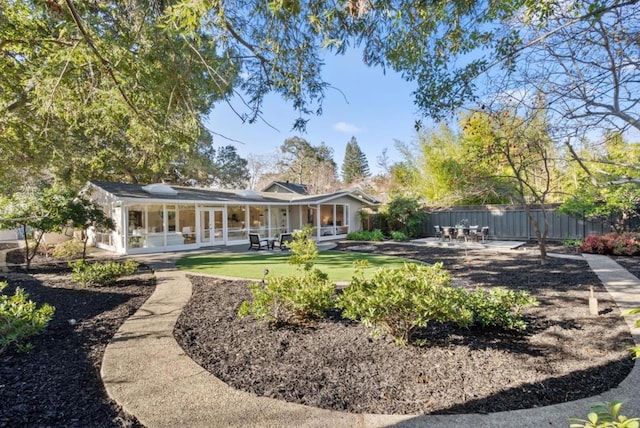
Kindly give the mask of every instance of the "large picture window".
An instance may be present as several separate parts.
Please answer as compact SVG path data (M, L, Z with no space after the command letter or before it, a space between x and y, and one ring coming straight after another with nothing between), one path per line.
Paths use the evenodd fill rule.
M348 205L343 205L325 204L320 206L320 236L333 236L347 234L349 229L348 218L349 220L348 211Z
M195 243L196 239L196 213L195 206L191 205L179 205L176 217L177 226L176 230L180 232L184 238L185 244Z
M236 206L230 205L227 209L228 238L230 241L239 240L244 240L248 239L248 233L246 227L246 206Z

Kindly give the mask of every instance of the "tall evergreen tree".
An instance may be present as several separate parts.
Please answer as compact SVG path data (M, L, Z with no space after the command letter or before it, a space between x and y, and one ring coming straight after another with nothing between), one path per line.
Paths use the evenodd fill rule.
M344 183L348 184L356 182L366 178L370 176L370 172L366 156L361 150L355 137L352 137L346 147L345 154L342 166L342 176Z

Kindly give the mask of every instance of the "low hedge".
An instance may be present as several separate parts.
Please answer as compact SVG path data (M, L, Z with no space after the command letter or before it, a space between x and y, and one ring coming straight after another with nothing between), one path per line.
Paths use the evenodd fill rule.
M590 235L585 238L579 248L581 252L605 255L614 255L633 256L640 255L640 234L636 233L617 233L614 232L602 235Z

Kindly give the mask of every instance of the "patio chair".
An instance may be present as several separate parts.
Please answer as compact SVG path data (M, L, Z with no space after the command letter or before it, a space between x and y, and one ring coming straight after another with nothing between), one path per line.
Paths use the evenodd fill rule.
M438 225L434 225L435 237L441 239L442 239L442 228Z
M289 250L288 243L293 241L293 236L289 233L284 233L280 235L280 239L279 246L281 250Z
M470 231L471 230L467 227L459 227L458 229L457 227L456 239L459 240L464 240L466 243L469 237Z
M480 231L479 230L479 225L469 226L469 236L473 241L477 241L479 236Z
M443 241L447 239L449 239L449 241L452 241L453 237L456 232L456 229L452 227L444 227L442 230L442 239Z
M259 235L260 234L256 234L250 233L249 236L250 243L249 250L254 249L259 250L263 248L263 246L269 249L269 241L266 239L261 239Z
M487 226L483 227L482 228L480 232L480 236L483 242L487 239L488 239L489 231L489 227L485 227Z

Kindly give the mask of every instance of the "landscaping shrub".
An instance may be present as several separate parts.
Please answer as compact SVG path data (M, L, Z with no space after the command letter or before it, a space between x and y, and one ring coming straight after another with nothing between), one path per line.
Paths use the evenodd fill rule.
M623 403L619 401L613 401L592 406L591 410L586 419L570 418L571 423L569 428L640 428L640 418L629 418L619 414Z
M522 317L522 311L527 307L538 304L535 298L531 296L528 291L515 291L497 287L487 291L480 289L467 293L468 296L466 306L472 313L472 324L487 327L497 327L515 330L522 331L527 327Z
M29 296L22 288L18 287L13 295L7 295L2 293L7 284L6 282L0 282L0 355L6 351L12 345L22 352L29 351L33 345L27 342L28 338L44 330L53 316L55 308L50 305L45 303L38 309L34 301L29 300Z
M406 241L409 239L407 235L403 232L399 231L392 231L391 234L391 238L395 241Z
M72 239L58 244L51 252L54 258L61 260L67 260L81 257L83 253L84 249L83 243L76 239Z
M73 262L69 262L69 265L72 269L72 280L86 287L87 285L102 286L112 285L121 277L134 274L137 270L139 265L134 259L129 259L122 263L114 261L88 263L83 260L78 260Z
M563 243L564 246L569 247L578 247L583 244L583 240L579 239L564 239L562 243Z
M299 232L297 232L292 235L293 239L288 245L288 247L291 252L288 263L301 268L306 271L311 270L318 257L318 252L316 242L311 238L312 234L312 227L308 224Z
M328 280L327 275L316 269L308 270L303 276L291 275L271 278L267 276L265 284L255 283L250 286L253 299L242 303L237 314L241 317L251 316L257 319L264 319L277 324L302 324L321 317L329 309L333 306L333 297L335 290L334 284Z
M423 225L428 216L423 210L419 201L415 198L399 196L389 201L385 207L388 217L390 227L395 230L401 230L411 237L418 237L422 231Z
M253 299L242 303L238 311L240 317L252 316L257 319L264 319L277 324L289 323L294 324L303 324L320 317L329 309L333 307L333 298L335 287L326 274L313 267L318 255L317 246L311 238L312 227L306 227L300 232L296 233L290 247L292 254L289 258L288 263L298 266L302 275L289 275L277 277L266 276L266 280L259 284L254 284L250 286Z
M464 290L450 287L451 277L440 262L430 266L406 263L402 268L378 270L370 280L365 280L361 271L357 272L350 284L338 299L338 307L342 308L344 317L362 322L365 325L373 328L375 334L386 333L392 335L398 344L406 344L413 330L418 327L424 327L431 321L452 321L462 325L470 324L472 314L461 303L465 301L460 297Z
M538 302L525 291L514 291L497 288L487 291L480 289L471 292L450 286L451 280L449 273L443 269L442 263L437 263L431 266L416 264L405 264L402 268L390 269L379 269L371 280L364 280L362 272L358 270L351 283L344 291L338 300L337 306L343 310L343 317L356 320L374 329L374 334L386 333L392 335L398 344L407 344L414 329L427 326L429 322L451 322L461 327L467 327L471 325L491 326L522 331L526 326L522 318L523 309Z
M346 240L366 241L382 241L385 239L384 235L380 229L376 229L372 231L359 231L351 232L347 235Z
M579 247L582 252L606 255L620 255L631 256L640 255L640 236L636 233L627 233L619 234L614 232L603 235L590 235L585 238L581 246Z
M636 359L640 358L640 346L636 346L629 349L634 355L634 359ZM623 315L627 316L640 314L640 308L637 308L626 311ZM635 326L636 328L640 328L640 319L635 320Z

